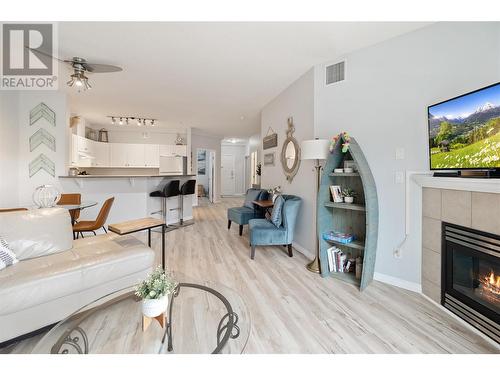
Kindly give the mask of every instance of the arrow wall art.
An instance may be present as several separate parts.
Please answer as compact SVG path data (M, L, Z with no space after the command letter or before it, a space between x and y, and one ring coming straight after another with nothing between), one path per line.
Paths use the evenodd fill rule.
M29 164L29 174L30 178L40 171L40 170L44 170L47 173L53 177L55 177L55 164L46 156L42 153Z
M56 115L54 111L45 104L44 103L40 103L40 104L33 108L30 112L30 126L31 126L36 123L36 122L42 118L44 118L47 122L53 126L56 126Z
M42 144L44 144L51 150L55 152L56 150L56 141L54 136L49 133L49 132L42 128L41 128L33 134L29 139L30 148L30 152L31 152L36 149L36 148Z

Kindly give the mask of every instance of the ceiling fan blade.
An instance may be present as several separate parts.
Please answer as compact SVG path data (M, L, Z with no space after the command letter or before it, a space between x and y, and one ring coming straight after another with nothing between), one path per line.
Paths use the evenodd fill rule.
M40 49L34 49L27 46L24 47L28 49L34 53L35 55L39 54L44 55L46 56L54 59L61 62L67 62L69 61L63 60L62 60L54 56L47 52L39 50Z
M117 66L104 64L95 64L86 62L82 64L87 71L93 73L103 73L118 72L123 70L122 68Z

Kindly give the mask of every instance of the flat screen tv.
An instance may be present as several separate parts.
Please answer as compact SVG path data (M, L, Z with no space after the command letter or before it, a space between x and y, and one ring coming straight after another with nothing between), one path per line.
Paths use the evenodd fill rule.
M493 85L468 93L428 107L429 153L431 170L500 170L500 82Z

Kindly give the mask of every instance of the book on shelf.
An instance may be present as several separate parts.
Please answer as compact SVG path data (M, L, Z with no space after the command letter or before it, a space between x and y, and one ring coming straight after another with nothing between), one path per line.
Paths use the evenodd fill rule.
M356 238L353 234L334 231L330 231L323 234L323 239L329 241L333 241L341 243L346 243L344 244L350 243L356 239Z
M336 203L340 203L343 202L343 199L341 187L337 185L331 185L330 188L330 192L332 197L332 201Z
M347 255L338 248L334 246L327 249L328 263L330 272L336 272L345 273L350 272L351 268L351 259L347 260Z

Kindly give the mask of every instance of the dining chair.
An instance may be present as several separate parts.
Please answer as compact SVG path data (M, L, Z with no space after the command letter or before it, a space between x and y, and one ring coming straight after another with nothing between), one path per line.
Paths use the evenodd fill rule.
M79 193L70 193L66 194L61 194L61 196L58 202L57 201L57 205L64 205L81 204L81 194ZM72 220L73 224L74 222L75 224L80 216L80 210L78 209L72 209L74 210L69 210Z
M101 228L107 233L105 226L106 221L114 201L114 197L113 197L106 200L100 210L98 215L96 219L92 221L81 221L77 223L73 226L73 232L77 234L76 236L77 240L81 234L84 239L83 232L92 232L96 235L95 231Z

